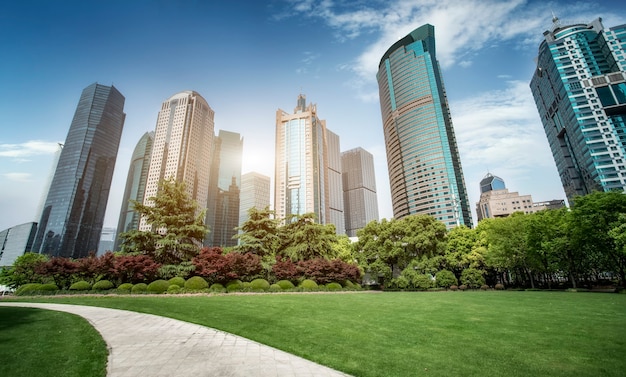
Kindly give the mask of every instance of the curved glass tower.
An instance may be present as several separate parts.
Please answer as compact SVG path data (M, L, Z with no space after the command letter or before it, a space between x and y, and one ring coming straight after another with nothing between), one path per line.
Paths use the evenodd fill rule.
M450 228L460 225L472 226L472 222L465 183L443 82L435 51L434 26L427 24L416 29L390 47L381 59L377 76L393 208L394 217L398 219L413 214L425 214L433 216Z
M540 44L537 66L530 84L537 108L568 200L578 195L584 195L593 191L626 190L626 24L606 29L599 18L588 24L578 24L562 25L555 16L552 29L544 33L544 41Z

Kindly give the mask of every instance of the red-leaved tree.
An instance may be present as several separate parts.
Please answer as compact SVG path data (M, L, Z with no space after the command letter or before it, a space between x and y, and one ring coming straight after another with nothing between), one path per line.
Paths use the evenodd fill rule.
M157 263L150 257L146 255L125 255L116 257L112 273L112 277L119 283L133 283L150 282L154 280L158 277L158 271L161 265Z
M71 284L75 274L78 270L78 264L70 259L62 257L55 257L40 265L36 268L36 272L41 275L53 279L58 288L63 289L67 289Z

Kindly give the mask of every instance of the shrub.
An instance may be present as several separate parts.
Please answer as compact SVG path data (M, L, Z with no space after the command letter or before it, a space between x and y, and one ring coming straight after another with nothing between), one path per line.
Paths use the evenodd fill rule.
M453 285L449 287L450 290L455 291L459 289L460 288L456 285Z
M480 289L482 290L486 290L485 291L490 289L490 287L488 285L484 284L482 285L481 285Z
M422 290L426 290L432 286L432 281L430 277L430 276L423 274L417 274L419 275L415 276L412 282L415 288Z
M256 279L251 282L250 283L250 288L255 291L265 291L269 290L270 285L268 281L264 279Z
M69 290L82 291L86 291L91 289L91 284L85 281L80 281L73 283L69 288Z
M185 282L185 279L181 277L174 277L168 280L168 281L170 285L178 285L179 287L179 288L184 286Z
M41 290L40 288L42 284L36 283L28 283L22 285L16 290L15 295L19 296L33 294L31 293L37 292Z
M462 291L463 291L467 289L468 287L465 285L461 285L457 288Z
M159 294L164 292L168 290L170 284L169 282L165 280L160 279L152 282L147 286L147 291L151 293L155 293Z
M114 288L114 284L108 280L101 280L93 284L92 290L108 290Z
M175 284L170 284L167 289L167 293L178 293L181 291L181 287L179 285Z
M147 284L143 283L136 283L138 284L134 284L131 289L131 292L136 294L138 293L142 293L146 292L147 288Z
M41 292L51 292L59 290L58 286L56 284L52 283L46 283L40 285L39 290Z
M186 281L184 285L185 289L192 290L200 290L208 288L208 284L206 280L203 278L199 276L195 276L190 278Z
M215 283L211 285L209 289L212 292L217 292L222 293L226 291L226 289L222 284L218 283Z
M134 283L138 283L155 280L158 276L158 272L161 265L157 263L151 258L145 255L123 255L115 258L113 270L113 276L120 282L122 281Z
M442 270L438 272L437 272L435 276L435 280L437 287L448 288L454 285L457 285L458 283L456 276L451 271L447 270Z
M404 276L399 276L391 281L390 283L390 287L393 288L404 289L410 287L410 283L409 279Z
M231 280L226 286L226 290L229 292L242 290L243 288L243 283L239 280Z
M276 283L282 290L294 289L293 288L295 287L293 283L291 281L287 280L281 280Z
M338 283L334 282L326 284L326 288L330 291L338 291L342 290L342 286Z
M342 286L346 288L353 289L355 288L355 286L350 280L346 280L342 282Z
M477 288L485 284L485 280L483 276L483 271L476 269L472 268L468 268L463 270L461 277L462 284L467 286L471 288Z
M243 282L242 285L243 290L250 290L251 288L251 283L249 282Z
M126 291L130 292L133 287L133 284L131 283L124 283L120 285L119 285L117 289L119 291Z
M271 292L277 292L282 291L282 290L281 286L275 283L270 285L269 290Z
M299 287L303 288L305 290L313 290L318 289L318 284L314 281L310 279L305 279L300 283Z
M504 285L500 283L497 283L494 288L496 289L494 290L504 290Z

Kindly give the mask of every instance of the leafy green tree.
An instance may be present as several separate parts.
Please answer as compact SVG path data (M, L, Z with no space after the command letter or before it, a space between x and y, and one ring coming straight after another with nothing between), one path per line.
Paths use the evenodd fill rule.
M485 284L485 280L483 275L483 271L476 269L472 268L468 268L463 271L461 277L461 283L471 288L478 288Z
M268 206L261 210L254 208L248 209L248 219L243 223L239 229L242 233L235 236L239 239L240 243L235 249L240 252L250 252L263 257L269 256L274 257L279 245L279 220L274 218L275 214L274 211L270 211Z
M145 220L152 227L151 231L132 230L121 234L123 252L134 252L152 256L156 262L166 264L177 264L185 261L189 261L198 254L207 229L204 223L204 211L199 211L197 203L189 197L186 191L185 183L170 179L160 182L156 196L149 198L153 205L145 205L135 201L134 208Z
M0 274L0 283L8 286L14 289L24 284L31 283L43 283L44 277L37 272L39 266L47 262L49 258L47 255L30 252L26 252L26 253L16 258L12 266L3 268Z
M609 231L609 235L613 240L615 244L614 258L615 264L614 262L615 269L620 279L620 284L622 287L626 285L626 214L620 214L617 222L613 228Z
M357 263L355 253L352 243L351 239L346 235L337 235L337 242L332 244L333 254L339 259L345 262L352 263Z
M307 214L293 216L288 223L280 228L281 247L278 253L282 256L289 258L294 261L307 260L318 258L332 259L336 258L334 246L337 242L337 237L334 224L320 224L315 222L315 213L305 213Z
M440 270L435 276L435 282L438 288L439 287L444 288L448 288L453 285L457 285L458 281L454 273L448 270Z
M452 229L448 232L446 239L446 247L444 257L444 261L445 267L454 273L459 278L464 269L470 267L472 253L477 243L478 237L478 233L476 229L472 229L465 226L460 226Z

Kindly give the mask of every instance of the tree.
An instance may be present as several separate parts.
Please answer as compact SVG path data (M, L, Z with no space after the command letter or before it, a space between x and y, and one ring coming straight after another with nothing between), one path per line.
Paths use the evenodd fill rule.
M450 286L457 285L458 281L454 274L451 271L447 270L442 270L438 272L437 273L435 277L435 282L438 287L445 288L449 288Z
M152 205L145 205L135 201L134 208L152 227L151 231L132 230L121 234L123 252L137 252L152 256L156 262L167 264L177 264L181 262L191 260L199 251L207 229L204 223L204 211L199 211L197 203L190 198L186 191L185 183L171 179L160 182L156 196L148 198Z
M36 272L41 275L51 278L59 289L67 289L73 281L76 272L78 272L78 264L74 261L68 258L60 257L54 257L46 262L38 265Z
M320 224L315 222L315 213L307 213L302 215L294 215L287 224L283 226L279 229L280 233L281 245L278 252L281 256L289 258L294 261L305 260L320 258L332 259L336 257L334 246L337 242L337 237L334 224Z
M483 276L483 272L477 269L469 268L464 270L461 276L461 283L471 288L478 288L485 284L485 280Z
M626 285L626 214L620 214L617 222L613 228L609 231L609 235L613 240L615 244L615 249L614 256L616 271L620 279L620 284L622 287Z
M1 283L15 289L20 286L27 283L43 283L43 277L37 273L37 267L42 264L48 261L49 257L43 254L28 252L26 253L16 258L12 266L7 268L3 268L0 274L0 283Z
M274 257L279 244L279 221L274 218L274 212L269 210L269 206L262 210L252 207L248 212L248 218L239 229L242 233L235 236L240 240L240 244L235 249L240 252L250 252L258 255L262 257L270 256Z

